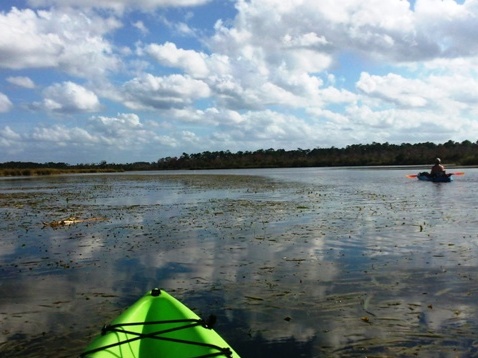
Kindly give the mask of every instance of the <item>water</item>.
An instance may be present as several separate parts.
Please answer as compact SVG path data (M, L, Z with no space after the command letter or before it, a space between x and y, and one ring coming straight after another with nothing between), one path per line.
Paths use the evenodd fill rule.
M475 209L478 203L477 169L468 169L452 183L430 183L405 178L416 169L298 169L138 173L70 176L0 180L0 354L7 357L76 357L103 325L152 287L163 287L201 315L217 314L217 331L244 357L288 356L301 357L338 356L342 357L387 356L455 357L477 355L478 236ZM74 217L78 221L71 225L54 225L60 221Z

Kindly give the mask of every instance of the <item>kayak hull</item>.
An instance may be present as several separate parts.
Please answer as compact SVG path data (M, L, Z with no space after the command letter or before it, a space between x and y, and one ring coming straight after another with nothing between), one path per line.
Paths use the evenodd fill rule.
M453 174L448 174L441 176L432 176L430 175L426 172L422 173L419 173L417 176L418 180L436 182L450 182L453 180L452 175Z
M155 288L142 297L114 320L110 325L103 328L102 334L94 339L81 356L91 358L114 358L172 357L179 358L209 356L238 358L239 356L225 341L222 337L211 328L212 322L208 322L201 319L192 311L182 303L166 292Z

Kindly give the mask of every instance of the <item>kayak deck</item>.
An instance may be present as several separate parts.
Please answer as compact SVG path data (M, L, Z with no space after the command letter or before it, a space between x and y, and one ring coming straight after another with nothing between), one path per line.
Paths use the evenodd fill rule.
M95 339L79 357L92 358L114 358L170 357L180 358L203 357L230 357L235 358L240 356L211 328L216 319L211 319L207 321L200 319L196 314L183 304L165 291L154 289L142 297L113 321L110 325L105 326L102 330L102 334Z

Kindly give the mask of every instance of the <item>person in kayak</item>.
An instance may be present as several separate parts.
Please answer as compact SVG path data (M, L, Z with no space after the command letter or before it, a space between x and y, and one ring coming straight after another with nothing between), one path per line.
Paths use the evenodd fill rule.
M438 177L446 175L446 172L444 167L441 163L441 159L436 157L434 166L431 169L431 171L429 175L432 177Z

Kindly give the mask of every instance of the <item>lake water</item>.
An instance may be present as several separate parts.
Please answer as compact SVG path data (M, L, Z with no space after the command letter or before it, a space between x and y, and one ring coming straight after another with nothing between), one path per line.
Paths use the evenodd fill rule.
M219 318L215 329L244 357L352 357L375 356L465 357L478 355L478 216L478 169L465 169L466 175L456 177L453 183L431 183L405 178L419 169L358 169L301 168L294 169L136 173L0 179L0 356L5 357L76 357L102 327L152 287L163 287L203 317L213 313Z

